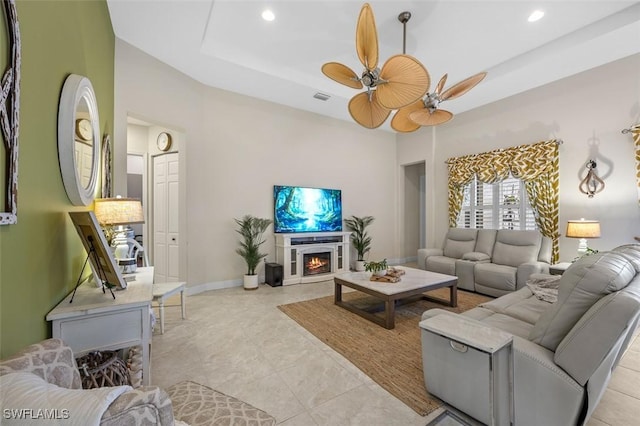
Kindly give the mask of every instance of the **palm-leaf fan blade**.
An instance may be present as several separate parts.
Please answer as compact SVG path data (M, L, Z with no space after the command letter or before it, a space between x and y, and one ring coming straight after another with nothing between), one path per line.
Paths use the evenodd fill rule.
M444 101L448 99L453 99L460 96L464 94L470 90L483 80L487 73L485 72L481 72L466 79L454 85L443 92L439 100Z
M439 81L435 89L435 93L439 95L441 93L444 86L446 82L448 75L449 74L444 74L442 78Z
M378 41L375 20L372 9L368 3L365 3L362 8L357 22L356 35L356 47L358 58L368 71L373 71L377 67L378 61Z
M409 119L419 125L424 126L432 126L441 124L446 122L450 120L453 116L453 114L445 110L437 109L432 112L427 108L423 108L419 110L414 111L409 114Z
M377 87L378 99L381 105L388 109L397 109L409 105L425 95L430 85L430 77L425 67L416 59L408 55L401 54L390 57L384 65L380 73L380 79L387 82L380 83Z
M395 130L399 132L412 132L420 128L420 125L409 119L409 115L413 112L424 108L424 103L421 99L411 104L400 109L399 109L393 118L391 122L391 127Z
M342 64L335 62L330 62L324 64L321 69L324 74L328 77L337 82L352 88L356 89L360 89L363 87L362 83L358 80L358 76L348 67Z
M373 129L382 125L389 115L391 111L382 107L377 100L376 91L372 91L370 100L368 91L361 93L353 97L349 103L348 108L353 119L359 124L366 128Z

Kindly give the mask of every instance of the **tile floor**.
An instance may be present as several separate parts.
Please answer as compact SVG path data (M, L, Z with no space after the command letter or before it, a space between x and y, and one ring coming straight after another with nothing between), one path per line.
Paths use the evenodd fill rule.
M257 291L245 291L240 287L211 291L187 297L187 320L181 320L179 307L165 308L165 335L154 333L152 351L152 384L167 387L181 380L193 380L245 401L270 413L282 426L349 425L383 426L398 425L425 425L438 415L437 411L426 417L421 417L370 379L339 354L306 331L278 309L278 305L325 296L333 294L333 282L324 282L273 288L262 284ZM610 384L588 426L618 426L638 424L640 410L640 339L636 339L616 370Z

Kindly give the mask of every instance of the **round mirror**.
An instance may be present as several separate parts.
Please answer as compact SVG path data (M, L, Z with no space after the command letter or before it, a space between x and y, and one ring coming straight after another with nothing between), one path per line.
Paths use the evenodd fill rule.
M100 149L100 133L98 112L96 98L91 82L85 77L79 75L71 74L66 79L63 88L59 107L58 122L58 150L60 167L64 186L69 199L74 205L89 205L94 199L98 176Z

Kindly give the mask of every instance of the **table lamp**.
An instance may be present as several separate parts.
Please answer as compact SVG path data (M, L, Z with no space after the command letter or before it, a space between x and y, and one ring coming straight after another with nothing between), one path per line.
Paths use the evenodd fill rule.
M114 252L114 256L117 260L128 258L129 248L127 241L126 231L123 225L144 223L144 219L141 201L137 199L129 198L123 198L119 196L115 198L104 198L95 200L95 215L101 225L106 226L117 226L111 246L115 248Z
M600 226L599 221L593 220L587 220L583 219L577 220L569 220L567 224L566 237L573 238L579 238L578 255L581 256L587 252L587 238L600 238Z

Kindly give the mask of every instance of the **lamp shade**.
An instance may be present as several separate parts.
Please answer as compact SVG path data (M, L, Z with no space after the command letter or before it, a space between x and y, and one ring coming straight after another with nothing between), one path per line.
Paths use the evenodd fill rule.
M566 237L573 238L600 238L600 226L599 221L593 220L587 220L581 219L579 220L569 220L567 224Z
M144 219L142 205L140 200L131 198L104 198L95 200L95 215L101 225L118 225L144 223Z

